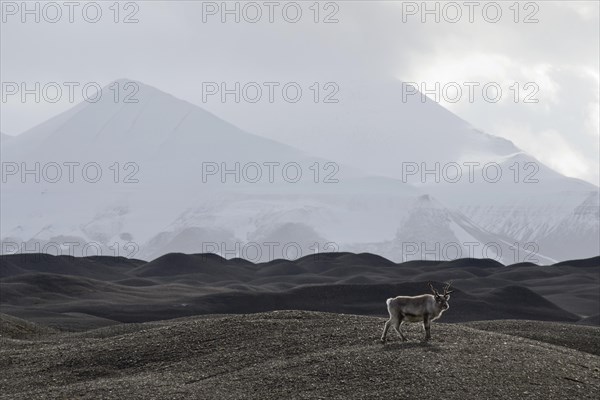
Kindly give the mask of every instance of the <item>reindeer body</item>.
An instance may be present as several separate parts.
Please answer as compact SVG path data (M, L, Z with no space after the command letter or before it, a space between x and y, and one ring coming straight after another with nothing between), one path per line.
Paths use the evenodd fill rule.
M390 317L386 324L380 341L385 342L387 332L390 326L393 326L394 330L399 334L403 341L407 340L400 328L402 323L407 322L422 322L425 329L425 340L431 339L430 330L430 322L439 318L445 310L449 308L448 300L452 291L448 291L449 285L444 289L444 294L440 295L430 284L430 286L434 294L425 294L417 296L399 296L387 299L386 303Z

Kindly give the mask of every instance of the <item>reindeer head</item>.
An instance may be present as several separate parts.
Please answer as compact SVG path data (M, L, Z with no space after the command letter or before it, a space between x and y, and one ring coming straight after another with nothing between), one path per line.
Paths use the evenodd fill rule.
M431 283L428 284L434 296L437 303L441 306L442 310L447 310L449 307L448 301L450 297L450 294L454 292L454 290L449 290L451 285L451 281L450 283L447 283L443 290L443 294L441 294L435 289Z

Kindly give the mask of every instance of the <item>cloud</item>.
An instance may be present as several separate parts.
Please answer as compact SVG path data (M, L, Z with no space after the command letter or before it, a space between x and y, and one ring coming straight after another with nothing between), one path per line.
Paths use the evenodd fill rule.
M554 130L535 131L531 126L508 122L494 127L500 136L504 137L512 141L521 148L526 150L536 158L553 169L567 176L580 178L598 184L599 177L598 170L600 166L597 159L590 158L575 149L571 143L560 133Z
M508 125L527 127L531 140L520 142L523 149L549 157L551 152L560 150L550 143L547 151L539 148L549 138L567 144L573 155L588 163L584 169L573 159L567 163L553 162L582 177L592 176L598 160L599 22L599 2L535 2L539 7L534 24L514 23L510 2L502 2L503 18L499 23L488 23L477 14L474 24L462 19L459 23L422 23L418 17L402 23L402 4L386 2L338 2L337 24L314 23L310 17L298 24L283 23L280 19L273 23L202 23L201 2L141 2L137 24L32 23L22 24L12 22L0 24L2 81L30 82L41 81L95 81L103 84L125 76L143 81L200 105L199 84L207 80L292 80L335 81L362 80L366 88L370 79L395 77L405 81L442 82L499 82L504 89L501 101L491 104L484 101L451 103L442 100L443 105L474 125L492 134L503 135L496 127ZM68 108L72 104L26 104L11 102L3 105L1 130L17 134ZM266 108L204 106L241 126L274 139L286 140L285 133L269 122L274 113ZM534 95L540 102L529 104L523 102L531 90L523 87L528 82L535 82L540 90ZM518 102L513 101L510 86L519 82ZM289 121L301 127L304 121Z

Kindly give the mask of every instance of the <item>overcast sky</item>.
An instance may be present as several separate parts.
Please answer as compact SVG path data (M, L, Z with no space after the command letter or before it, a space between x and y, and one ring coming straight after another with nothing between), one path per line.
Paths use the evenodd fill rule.
M599 2L522 2L516 7L511 2L480 2L472 11L473 22L469 21L469 7L458 1L459 9L444 2L438 4L440 23L430 13L422 23L421 2L340 1L336 2L299 2L303 14L298 23L286 22L282 9L290 2L278 2L274 9L273 22L269 22L269 7L257 1L263 14L257 23L249 23L244 18L255 18L256 8L248 7L237 24L229 14L224 24L219 13L209 13L222 3L138 1L120 4L117 24L111 2L101 2L102 16L97 24L88 22L82 16L83 2L73 10L74 23L69 22L68 8L58 1L63 16L55 23L48 22L56 16L56 9L39 2L40 21L36 23L34 14L21 15L21 2L3 2L1 36L1 79L3 83L96 82L104 85L116 79L125 77L141 81L201 106L247 130L301 147L303 143L296 133L285 129L285 120L268 107L256 107L249 104L234 106L217 102L203 103L200 86L206 81L279 81L334 82L361 81L366 88L370 80L393 79L424 84L429 88L455 81L465 90L464 82L478 82L472 103L466 91L456 103L452 91L447 92L450 98L439 98L441 104L478 128L506 138L560 172L598 184L599 154ZM65 95L58 103L28 101L23 104L17 95L2 100L1 131L11 135L16 135L72 106ZM496 103L483 99L481 86L496 82L503 90L501 99ZM294 20L296 7L287 5L287 19ZM95 17L95 5L87 9L88 20ZM502 14L496 23L496 4L500 4ZM122 23L128 15L138 23ZM437 3L429 2L428 6L433 10ZM314 22L317 7L319 23ZM342 86L338 97L343 101ZM324 23L325 18L338 23ZM75 91L78 101L82 92Z

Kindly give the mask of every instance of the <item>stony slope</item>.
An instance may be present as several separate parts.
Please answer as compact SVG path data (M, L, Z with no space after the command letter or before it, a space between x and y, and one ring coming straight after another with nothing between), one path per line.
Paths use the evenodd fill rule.
M600 389L600 356L521 337L476 329L464 325L436 323L432 328L433 341L426 343L421 342L422 329L415 325L407 327L409 342L403 343L393 336L385 346L377 342L385 319L335 314L293 311L258 314L204 317L145 324L122 325L84 333L57 335L36 341L3 340L0 352L0 392L5 399L54 399L58 398L107 399L191 398L214 399L325 399L403 399L464 398L525 399L595 398ZM533 325L524 328L529 331L538 329ZM570 325L575 331L583 327Z

